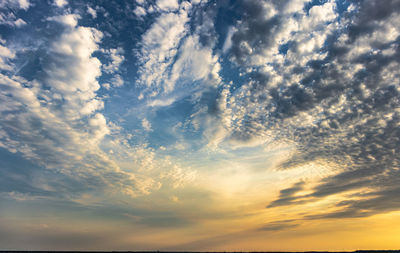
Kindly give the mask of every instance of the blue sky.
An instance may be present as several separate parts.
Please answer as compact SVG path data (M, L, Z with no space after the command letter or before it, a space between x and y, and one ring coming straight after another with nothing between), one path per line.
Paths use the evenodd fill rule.
M399 209L400 85L399 65L400 5L399 0L320 0L220 0L89 1L67 0L1 0L0 8L0 224L0 249L169 250L276 250L359 249L361 240L375 234L380 235L361 246L367 248L391 248L397 246L394 236L398 232ZM358 239L346 240L348 230Z

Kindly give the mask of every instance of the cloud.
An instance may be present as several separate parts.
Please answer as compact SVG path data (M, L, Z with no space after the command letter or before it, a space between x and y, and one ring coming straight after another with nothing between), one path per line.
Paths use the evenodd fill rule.
M140 60L142 64L140 71L140 83L147 87L151 90L155 90L157 92L170 92L173 88L173 83L165 83L164 80L168 80L168 70L176 55L178 46L180 41L185 35L187 31L185 25L188 20L187 11L181 11L178 13L167 13L161 15L147 32L143 35L142 40L143 46L140 53L141 57Z
M179 7L179 5L178 0L158 0L157 3L158 8L159 8L163 11L173 11L178 9Z
M213 55L212 50L207 47L200 47L199 37L195 36L189 36L184 42L179 51L179 56L173 65L170 76L171 76L168 82L171 86L181 80L185 81L185 79L191 82L197 81L203 79L210 80L210 84L212 82L218 83L219 76L218 72L220 68L218 61L218 57Z
M22 9L26 11L28 10L30 6L30 2L27 0L23 0L15 1L5 0L0 3L0 11L1 9L0 18L0 24L20 28L18 27L24 26L27 24L24 20L16 16L13 10L17 10Z
M260 53L264 48L268 49L272 46L274 41L277 37L273 33L280 28L281 22L280 16L274 15L275 10L273 5L259 1L241 1L241 7L245 11L243 15L245 18L243 22L237 27L237 31L232 35L231 40L232 42L231 51L236 61L243 63L247 57L256 53Z
M142 122L142 126L144 130L148 132L153 130L151 128L151 124L147 119L143 119Z
M49 42L46 53L41 62L41 70L38 74L34 74L32 80L28 81L18 76L1 74L0 111L1 119L0 146L12 153L18 153L25 159L34 163L42 169L38 169L31 184L35 191L47 195L57 195L61 198L72 198L82 193L94 190L123 192L131 196L146 194L152 189L154 182L145 176L137 176L133 173L121 170L115 159L107 156L100 146L106 136L111 134L111 129L108 121L100 111L103 107L103 101L96 94L100 87L97 79L101 74L101 62L91 54L99 49L99 44L103 34L94 28L77 26L76 14L52 17L46 20L59 22L65 25L61 34ZM8 59L13 59L16 55L6 47L2 47L3 68L10 70L13 66L7 63Z
M280 193L279 198L268 205L268 207L272 207L282 205L289 205L293 203L293 200L297 200L296 194L304 189L305 182L304 181L300 181L300 182L295 183L292 187L281 190Z
M48 18L49 21L55 21L66 26L72 27L72 28L76 27L78 23L78 18L79 20L80 16L76 14L65 14L67 15L56 16Z
M63 7L68 4L68 1L66 0L54 0L54 5L56 5L56 6L61 8L62 7Z
M135 15L139 17L145 16L147 14L144 8L140 6L137 6L134 11Z
M114 75L114 77L110 80L112 85L114 86L112 87L119 87L123 86L124 82L120 75Z
M213 51L217 43L214 21L217 15L215 8L207 7L203 12L196 12L193 8L187 11L193 15L191 20L194 29L185 30L185 36L179 41L179 46L174 53L173 61L167 63L163 60L162 65L165 70L165 74L156 76L154 80L164 87L155 91L153 86L153 92L148 96L154 96L158 98L150 100L149 105L169 105L173 102L189 98L190 102L194 107L191 113L190 124L197 129L201 128L205 129L204 136L209 139L215 139L220 137L213 138L217 135L223 135L224 129L219 127L213 128L220 122L220 118L215 114L208 113L219 109L214 99L218 97L217 91L217 87L221 85L222 81L220 74L221 67L219 54Z
M10 71L14 68L13 67L10 61L11 60L14 58L15 58L15 52L14 52L8 48L2 45L0 45L0 69Z
M189 15L194 12L191 4L184 2L178 12L174 12L162 13L142 36L142 46L140 53L139 83L145 87L142 94L151 97L168 94L169 93L182 91L186 88L193 89L189 84L203 79L210 83L214 84L218 83L218 72L220 67L218 62L218 56L214 55L212 49L216 40L212 35L215 33L212 21L215 14L211 11L199 14L197 13L192 15L204 15L208 17L201 20L195 30L191 31L189 24L190 19Z
M294 223L294 220L282 220L284 221L279 221L271 222L266 224L260 228L258 229L261 231L280 231L294 228L299 226L301 224Z
M222 215L214 209L226 204L238 207L237 203L219 192L239 198L234 192L246 191L249 203L259 198L260 191L247 191L247 184L270 190L267 180L283 181L292 175L289 186L280 181L275 200L265 198L266 213L278 213L282 210L295 212L306 220L363 217L399 209L398 177L400 136L399 85L399 31L400 19L398 1L391 0L384 6L377 1L305 1L301 0L271 1L252 0L207 2L158 0L150 2L140 1L128 4L112 3L110 9L71 2L67 9L59 9L50 3L54 17L41 17L40 23L24 24L16 13L41 9L6 1L19 11L2 12L4 23L14 34L5 34L0 46L0 165L3 169L0 186L1 197L11 202L48 201L68 201L80 206L99 205L103 211L105 206L129 203L124 211L135 224L152 227L184 227L200 221L217 219L214 213L231 219L232 208ZM255 225L258 233L272 233L296 228L301 224L294 220L278 221ZM218 246L228 239L237 240L243 233L204 239ZM183 249L204 247L204 240L194 240L191 244L176 245ZM208 181L222 182L215 192L207 192ZM313 172L315 163L330 173ZM320 212L305 212L314 205L322 208ZM211 168L222 167L214 178ZM143 210L126 211L143 204ZM11 41L21 33L25 34L17 42ZM310 181L305 174L316 174ZM254 149L262 154L254 158ZM58 6L66 6L67 2L61 1ZM105 22L95 23L94 18Z
M22 9L26 11L28 10L31 5L30 1L28 0L19 0L15 1L11 0L5 0L0 3L0 8L13 8Z
M232 46L232 37L235 32L236 32L234 27L229 27L228 32L226 36L226 38L222 49L223 53L226 53Z
M343 99L330 104L330 109L324 109L329 118L320 121L318 132L314 132L313 137L306 136L302 141L309 139L303 149L305 153L301 159L313 159L318 156L322 156L328 159L333 157L344 165L346 170L326 179L316 186L311 196L318 198L371 186L379 195L381 188L387 189L388 194L395 187L387 178L387 174L397 170L399 162L396 156L397 151L395 147L398 139L398 131L394 128L399 119L395 108L398 100L398 78L387 74L387 71L391 72L391 65L398 65L398 61L394 59L392 55L383 55L384 49L398 43L396 38L387 38L387 35L380 34L378 40L378 31L390 29L399 15L398 11L394 8L391 15L384 10L376 9L378 13L382 11L383 15L351 27L342 36L349 39L345 42L336 42L329 53L331 56L330 61L337 61L342 69L346 68L350 70L352 65L359 66L360 70L354 74L342 74L339 78L338 66L330 66L323 69L322 75L331 78L336 84L332 82L331 89L326 81L322 86L323 79L316 79L314 75L308 80L317 80L314 91L318 91L317 101L327 100L335 93L343 93L353 90L351 95L344 95ZM368 10L365 5L361 5L359 11L353 20L362 19ZM375 27L364 34L354 38L354 29L361 30L366 26ZM333 54L339 45L349 49L348 53L337 56ZM335 146L329 143L326 150L322 145L328 144L320 140L324 136L331 136ZM357 210L351 210L351 212L345 211L342 215L355 216L360 214ZM387 17L386 24L378 21L382 16ZM378 185L369 186L373 180L382 182ZM364 59L369 53L375 50L379 52ZM354 200L355 203L369 203L364 200ZM378 46L374 43L382 43L382 46ZM321 67L316 64L315 69ZM365 215L372 214L367 211ZM307 76L304 80L308 82Z
M125 58L124 56L124 52L123 48L119 47L117 48L113 48L106 50L102 49L104 50L101 51L108 55L109 59L110 57L110 62L106 65L105 63L102 67L104 72L111 74L119 71L120 66L123 62Z
M21 9L27 10L30 6L31 5L29 1L30 0L18 0L18 1L20 8L23 8Z
M389 1L388 6L380 6L377 1L354 3L340 13L336 1L328 1L307 7L306 1L289 1L285 3L256 1L239 1L241 19L232 29L231 43L224 51L245 78L244 84L239 84L237 89L221 89L214 98L217 110L207 113L224 121L225 125L215 120L205 129L210 142L221 147L228 142L245 147L247 143L294 143L298 151L276 168L286 170L322 159L337 165L334 175L325 177L312 189L310 194L298 195L293 194L302 190L304 182L282 191L277 200L271 202L268 206L298 205L321 200L327 197L352 191L362 191L366 186L378 195L389 194L376 200L385 200L396 188L388 178L388 174L394 176L399 166L398 149L399 133L397 129L399 122L398 109L400 80L394 69L399 68L398 33L395 29L400 23L397 1ZM343 215L360 214L356 210L357 203L370 203L366 200L355 199ZM389 205L385 210L393 210L398 206L396 200ZM370 205L365 215L376 213Z
M168 106L174 103L177 100L174 98L168 98L166 99L161 99L149 100L147 104L148 106L153 107L161 107Z
M40 197L30 195L29 193L24 193L12 191L10 192L4 193L4 192L0 194L7 198L13 199L19 202L22 201L32 201L40 199Z
M92 17L93 18L95 19L97 17L97 13L95 9L94 9L89 6L87 7L87 11Z

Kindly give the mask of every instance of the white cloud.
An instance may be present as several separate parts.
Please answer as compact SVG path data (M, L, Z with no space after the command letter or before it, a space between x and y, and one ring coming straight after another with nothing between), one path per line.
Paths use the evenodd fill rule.
M305 3L310 1L308 0L289 0L291 1L287 1L287 2L283 8L282 8L284 13L290 14L291 13L301 12L304 7Z
M26 23L26 22L20 18L19 18L14 22L15 26L19 27L27 24Z
M93 117L89 119L89 122L88 122L93 135L93 139L91 139L91 142L93 142L93 140L97 141L101 141L105 135L109 134L110 132L109 128L108 128L106 120L104 116L100 113L96 113Z
M223 47L222 52L225 53L231 48L232 44L232 36L236 30L235 27L231 26L228 29L228 30L225 41Z
M194 181L197 173L194 171L186 171L182 169L182 168L175 165L175 166L170 162L168 163L174 167L161 175L162 178L165 178L171 181L170 184L171 184L173 188L179 188L184 186L185 185Z
M103 106L103 102L95 95L99 87L97 80L101 73L99 60L91 56L98 47L98 43L101 38L101 33L95 29L84 27L75 27L68 21L69 25L61 35L48 46L48 63L44 69L44 75L30 82L16 76L10 76L0 75L1 82L0 101L0 124L2 131L0 135L0 146L12 152L18 151L26 158L51 171L58 170L64 175L78 182L87 177L96 177L104 181L105 187L112 187L111 176L115 180L120 180L120 187L127 188L128 178L126 173L121 171L115 163L106 157L98 145L110 131L107 121L99 111ZM15 57L12 51L2 46L1 51L3 57ZM58 20L69 20L68 17L59 17ZM39 184L34 187L46 187L46 185ZM98 170L93 172L92 166L96 166ZM97 165L91 159L96 159ZM38 178L45 175L38 174ZM10 110L15 112L9 115Z
M59 7L63 7L68 4L68 1L66 0L54 0L54 4Z
M309 16L311 20L311 25L310 29L311 29L316 26L314 25L316 24L320 24L324 22L330 22L334 20L337 16L335 12L335 8L336 4L333 2L327 2L327 3L317 6L313 6L309 11Z
M31 5L30 1L28 0L2 0L0 3L0 8L8 8L6 7L15 8L24 9L25 11L28 10Z
M111 74L113 75L111 79L110 78L109 83L105 83L104 82L103 87L110 90L112 84L113 87L119 87L123 86L124 82L124 81L120 74L120 66L125 59L124 54L124 50L120 47L117 48L105 49L101 49L101 51L105 54L108 59L108 63L102 65L102 70L104 73Z
M146 132L152 131L151 123L145 118L142 120L142 126L145 131L148 131Z
M127 142L133 135L125 136L120 133L120 127L108 121L101 110L104 104L101 98L96 95L100 86L97 80L102 72L101 62L91 54L99 49L102 33L93 28L77 26L77 16L65 15L48 19L66 24L61 34L49 43L42 74L34 77L33 81L27 81L19 76L0 74L0 147L21 155L46 170L37 172L33 180L34 187L59 194L68 194L69 190L62 191L60 187L73 188L79 186L79 191L105 191L109 194L123 194L133 197L149 194L159 189L164 182L169 187L181 186L193 177L184 176L187 171L181 168L177 170L176 163L162 158L156 158L153 149L145 147L133 147ZM12 71L14 66L9 63L18 53L2 45L0 49L2 68ZM113 68L120 63L119 49L110 50ZM123 82L122 77L115 73L112 86L120 86ZM142 125L146 131L151 131L151 123L143 118ZM65 176L71 184L57 184ZM69 199L77 199L73 196L59 196ZM173 167L175 172L168 173ZM26 197L13 194L19 198Z
M145 16L147 14L144 8L140 6L137 6L134 11L135 15L139 17Z
M19 5L21 9L27 10L30 6L30 4L29 0L18 0Z
M124 54L124 50L120 47L116 48L114 48L106 50L102 49L102 52L106 53L110 59L111 61L110 60L109 64L105 65L102 66L104 72L111 74L119 71L119 68L125 58L123 54Z
M14 68L13 67L9 61L11 59L15 58L15 52L14 52L8 48L2 45L0 45L0 69L10 71Z
M109 90L111 87L110 83L103 83L102 85L105 89Z
M47 77L43 82L51 88L53 93L61 95L66 101L61 107L64 115L72 119L76 119L82 117L77 112L88 103L93 103L92 100L97 100L95 93L100 87L96 79L101 73L100 69L101 63L97 58L91 57L92 53L98 49L97 43L101 40L102 34L95 29L83 27L77 27L66 30L61 36L59 40L54 42L49 51L54 54L54 59L55 63L45 70ZM85 112L86 114L90 114L96 110L102 108L102 103L98 102L97 107L89 107L93 109ZM58 103L54 101L50 104L57 106Z
M204 86L215 87L220 84L221 80L219 76L220 65L218 60L219 56L213 54L213 42L209 45L203 45L200 41L200 34L210 33L214 28L211 19L204 22L201 26L197 27L193 35L187 35L189 28L187 25L188 18L188 14L191 10L191 5L188 5L177 13L164 13L159 18L145 34L142 38L143 47L141 51L141 65L139 69L140 76L139 83L145 87L139 96L139 99L149 98L153 98L146 103L149 107L168 106L177 100L190 93L195 97L200 97Z
M167 81L167 87L171 87L167 90L172 90L177 80L182 79L186 79L190 82L196 81L202 79L214 78L214 82L218 83L219 79L218 72L220 68L218 61L218 56L214 56L211 48L203 47L200 45L199 40L197 36L191 36L186 38L184 44L180 47L179 52L180 52L179 57L174 64L172 68L171 74L171 78Z
M114 88L115 87L120 87L124 85L124 82L121 76L119 75L115 75L111 80L111 82Z
M96 18L97 17L97 13L95 9L94 9L89 6L87 8L87 12L93 17L91 18Z
M178 0L158 0L157 3L157 5L161 10L166 11L173 11L178 9L179 7L179 5Z
M172 104L176 101L176 98L168 98L166 99L161 99L149 100L147 104L148 106L153 107L161 107L168 106Z
M18 18L11 12L5 11L1 13L0 14L0 24L8 25L11 26L16 27L20 27L26 25L26 23L23 19L19 18Z
M179 13L167 13L161 15L147 32L143 35L142 39L143 47L141 51L141 59L142 65L140 69L140 83L146 86L151 90L170 92L173 86L168 85L164 87L164 80L168 80L168 67L172 62L177 52L177 48L180 41L183 38L187 31L185 26L188 19L187 12L182 11Z
M65 14L67 15L63 15L51 17L46 20L53 21L55 21L66 26L74 27L77 26L78 22L78 19L81 17L77 14Z

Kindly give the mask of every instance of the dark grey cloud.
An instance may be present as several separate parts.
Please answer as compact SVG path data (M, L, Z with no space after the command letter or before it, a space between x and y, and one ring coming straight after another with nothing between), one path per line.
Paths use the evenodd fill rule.
M359 187L372 186L373 191L362 192L358 194L346 196L349 198L336 204L337 210L314 215L310 215L305 217L307 219L339 218L348 218L365 217L384 212L397 211L400 207L400 189L396 183L400 175L397 170L393 170L385 176L375 176L375 178L378 182L371 181L359 183Z
M232 45L231 52L237 62L244 63L250 54L256 54L266 47L270 46L272 42L274 32L280 28L281 20L281 16L274 16L268 19L265 19L265 9L261 1L239 1L239 8L242 12L241 22L238 31L233 34L232 39Z
M295 196L296 193L303 190L304 188L305 182L303 181L301 181L294 184L294 185L288 188L284 189L280 191L280 194L278 199L270 203L267 207L272 207L284 205L288 205L293 204L294 200L297 204L299 202L298 197Z
M283 221L278 221L267 223L258 230L263 231L280 231L294 228L299 226L300 224L295 223L295 220L281 220Z
M349 37L352 42L358 37L365 34L371 33L377 29L377 24L374 22L386 20L392 14L400 11L400 0L389 0L384 2L377 0L355 0L350 2L355 4L359 6L360 10L358 14L348 29Z
M218 8L215 3L210 2L206 4L201 8L194 8L191 14L190 27L191 25L191 31L199 36L199 40L200 44L204 47L213 48L215 44L218 39L218 34L216 33L214 24L218 13ZM226 4L221 2L225 2L227 1L220 1L217 5Z
M353 7L340 14L340 19L325 21L320 18L311 17L312 12L287 15L281 5L273 5L277 13L266 18L267 9L261 1L241 1L243 14L232 39L231 53L235 62L248 71L249 82L231 95L242 100L234 105L245 112L241 120L233 127L231 138L243 141L249 140L264 133L273 133L272 141L295 141L298 152L278 166L282 170L322 159L337 164L341 171L321 180L311 193L305 196L298 196L293 194L303 189L303 183L299 182L290 188L282 190L277 200L267 206L294 205L317 200L331 195L369 188L372 192L368 199L349 198L342 212L318 216L327 218L340 217L358 217L398 209L398 199L395 195L398 191L396 184L391 178L399 179L400 120L399 108L400 102L400 80L397 69L400 65L400 38L393 37L393 29L398 30L400 10L400 1L394 0L383 3L379 1L350 1ZM295 22L301 28L293 32L289 41L280 42L275 40L287 27L288 21ZM276 54L266 54L262 51L287 45L287 52L279 54L285 59L280 63ZM304 48L304 44L318 36L324 39L324 43L317 47ZM254 57L262 58L272 71L264 71L259 65L251 62ZM313 122L301 124L303 115L311 116ZM273 83L274 76L281 77L280 81ZM307 31L314 24L317 30ZM325 27L325 31L320 31L318 27ZM299 78L294 81L294 76Z

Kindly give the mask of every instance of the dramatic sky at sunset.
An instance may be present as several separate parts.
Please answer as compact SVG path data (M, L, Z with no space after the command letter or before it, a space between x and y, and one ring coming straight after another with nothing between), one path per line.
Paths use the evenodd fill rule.
M0 249L59 250L259 250L340 250L400 248L400 0L47 0L0 0Z

